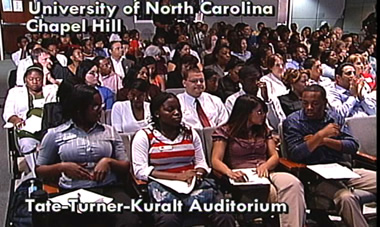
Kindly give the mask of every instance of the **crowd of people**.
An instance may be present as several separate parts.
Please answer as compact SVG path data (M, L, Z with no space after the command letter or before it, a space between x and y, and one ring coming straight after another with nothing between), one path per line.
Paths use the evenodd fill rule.
M328 163L337 162L346 165L343 153L355 153L359 143L351 136L344 123L344 118L376 115L377 70L376 65L376 34L370 33L363 37L353 33L344 33L340 27L330 28L327 23L314 31L308 26L299 31L294 22L290 30L286 24L271 28L260 22L254 32L251 25L239 22L234 25L219 22L209 26L201 22L186 24L180 21L169 25L163 18L155 18L156 32L151 40L142 40L137 29L109 34L104 33L68 34L61 36L45 33L18 37L17 42L19 49L11 56L17 68L16 86L9 90L4 107L3 119L18 128L20 152L25 154L38 147L35 174L42 179L59 178L59 187L66 190L82 188L101 188L101 192L127 204L131 201L121 186L132 168L136 178L148 182L149 194L156 203L164 202L172 192L148 177L190 182L194 178L201 179L210 177L212 171L237 181L245 181L244 173L233 169L256 168L258 175L270 179L271 186L263 201L288 203L290 213L280 214L280 226L303 227L306 219L306 206L303 183L290 173L275 171L279 161L278 149L279 144L278 127L282 125L291 160L307 164ZM350 191L350 187L360 188L377 194L375 171L354 169L361 177L337 185L327 181L319 182L321 193L326 193L335 203L338 212L347 226L369 226L361 213L358 198ZM47 103L56 103L61 110L61 124L38 136L22 130L33 112L42 110ZM195 129L214 127L212 156L209 165L206 161L200 138ZM155 226L179 226L183 221L182 214L161 214L154 214ZM132 213L124 212L114 216L115 226L139 226L139 217ZM215 226L234 226L233 215L216 213L207 216ZM132 160L127 159L119 133L135 134L132 144ZM250 190L238 192L252 199L260 197ZM166 91L173 88L183 89L182 93L175 95ZM101 114L109 114L110 122L100 122Z

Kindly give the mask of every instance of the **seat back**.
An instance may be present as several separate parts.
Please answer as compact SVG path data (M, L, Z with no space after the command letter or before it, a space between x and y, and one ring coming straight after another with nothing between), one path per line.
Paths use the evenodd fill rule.
M278 131L280 138L281 142L280 140L280 157L284 158L288 158L287 149L286 140L285 142L283 131L283 126L281 121L278 126Z
M216 129L216 127L208 127L203 129L204 137L204 142L205 152L206 160L209 166L211 167L211 157L212 153L213 143L212 135Z
M13 69L9 71L8 76L8 89L13 88L15 85L16 87L16 85L17 69Z
M350 131L352 136L358 139L360 147L359 148L360 151L376 157L377 157L377 145L376 132L377 134L376 126L377 120L376 116L370 116L366 117L356 117L346 118L346 123Z
M132 159L131 152L131 145L132 139L134 135L134 133L120 133L120 135L122 139L123 143L125 147L126 154L128 158L128 160L132 161L131 157Z
M101 113L100 122L104 124L111 125L111 110L102 110Z
M185 91L185 88L169 88L165 90L166 92L171 93L176 95L182 93L186 92Z

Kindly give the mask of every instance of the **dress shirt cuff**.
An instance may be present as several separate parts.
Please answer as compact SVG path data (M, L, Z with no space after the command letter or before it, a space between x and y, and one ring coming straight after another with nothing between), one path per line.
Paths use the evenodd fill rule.
M144 170L141 172L143 173L142 180L148 181L148 179L150 175L153 171L154 170L154 166L149 166Z
M200 168L204 169L207 173L208 175L211 171L211 167L210 169L207 165L203 164L199 163L201 164L194 165L196 166L193 168L197 169L195 168Z

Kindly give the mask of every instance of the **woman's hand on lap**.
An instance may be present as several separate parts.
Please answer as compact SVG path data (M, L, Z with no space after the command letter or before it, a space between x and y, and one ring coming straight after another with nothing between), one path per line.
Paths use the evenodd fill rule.
M69 177L74 179L91 180L92 180L92 176L90 172L86 169L83 167L87 165L86 164L70 162L63 162L61 163L62 167L62 172L63 172Z
M98 182L103 181L106 176L106 175L110 170L110 158L106 157L104 157L98 162L94 169L93 178L93 180L98 181Z

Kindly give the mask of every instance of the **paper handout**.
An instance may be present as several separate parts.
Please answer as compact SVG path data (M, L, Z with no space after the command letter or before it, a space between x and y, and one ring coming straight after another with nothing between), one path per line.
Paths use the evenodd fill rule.
M70 205L69 200L70 199L78 199L82 203L108 203L112 202L113 198L107 197L84 189L79 189L74 191L61 195L51 198L49 200L55 203L59 203L62 205Z
M42 122L42 118L34 115L33 115L24 121L25 125L20 129L26 131L27 131L31 133L34 133L41 130Z
M160 179L149 176L149 178L157 182L174 190L178 192L179 193L185 194L189 194L194 188L196 179L194 176L190 185L188 183L184 181L174 180Z
M241 171L246 174L247 178L247 181L245 182L237 182L230 178L229 180L232 185L249 185L270 184L270 182L268 178L264 177L259 177L256 171L256 168L248 168L244 169L233 169L232 172Z
M325 164L307 165L307 167L321 176L326 179L343 179L360 178L360 175L357 174L348 168L337 163L333 163L329 164Z

